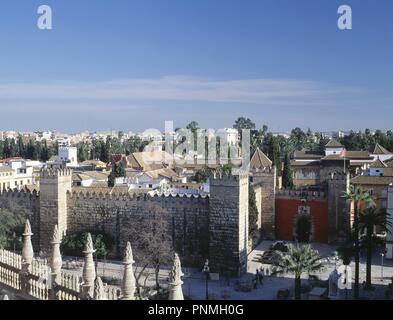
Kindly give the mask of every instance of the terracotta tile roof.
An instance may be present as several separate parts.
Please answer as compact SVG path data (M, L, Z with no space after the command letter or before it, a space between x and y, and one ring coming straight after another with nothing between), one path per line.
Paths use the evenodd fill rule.
M171 178L177 176L176 172L171 169L167 168L162 168L164 169L160 169L151 171L144 172L153 179L157 179L161 176L167 178Z
M258 147L251 159L250 164L251 169L256 169L270 167L272 166L272 162Z
M344 147L341 143L336 140L337 139L332 138L325 146L327 148L340 148Z
M381 145L377 143L374 150L373 154L380 155L388 155L393 153L390 152L382 146Z
M107 165L103 162L99 160L88 160L84 161L80 164L83 165L92 165L101 166L105 166Z
M376 160L370 164L370 168L385 168L388 166L384 163L379 159L378 159Z
M351 160L349 158L345 158L340 154L331 154L326 156L321 159L323 161L344 161L344 159L347 161Z
M7 163L12 161L16 161L25 160L21 157L12 157L10 158L1 159L0 162L1 163Z
M291 160L290 165L296 167L319 167L320 163L321 162L313 160L305 161L301 161Z
M325 155L321 154L314 153L311 151L303 150L299 151L299 150L294 152L294 158L297 159L320 159Z
M21 191L30 192L31 192L31 193L35 191L35 192L39 192L40 190L39 186L35 185L24 185L22 189L21 190Z
M369 160L373 159L370 155L368 151L346 151L345 153L345 157L349 159L354 159L358 160L360 159Z
M59 159L59 156L55 155L53 157L52 155L48 161L51 162L55 162L59 161L60 157Z
M90 187L95 188L106 188L108 184L108 182L104 181L93 181Z
M392 168L393 168L393 157L389 159L384 161L387 166L387 167Z
M158 151L154 152L137 152L132 154L127 157L128 166L132 168L146 171L155 170L163 168L167 160L165 159L172 159L171 155L164 151Z
M391 183L393 183L393 177L389 176L358 176L352 179L351 178L351 183L357 185L388 185Z
M73 181L81 181L93 179L94 180L107 180L109 175L109 173L105 173L96 171L85 171L83 172L73 172Z
M388 167L384 169L383 176L392 177L393 177L393 167Z

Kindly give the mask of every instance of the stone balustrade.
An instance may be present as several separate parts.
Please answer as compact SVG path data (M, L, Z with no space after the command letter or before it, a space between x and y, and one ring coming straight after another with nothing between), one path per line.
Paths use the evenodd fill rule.
M86 242L86 246L84 251L85 257L83 272L81 276L77 274L67 272L59 267L59 263L62 261L59 255L59 247L61 240L59 237L59 231L56 225L54 229L53 238L51 242L52 250L51 262L35 258L31 240L32 234L29 221L27 220L23 237L23 246L22 255L8 251L0 248L0 284L13 291L16 291L18 296L23 299L38 300L135 300L136 285L132 267L133 262L131 244L128 243L123 263L124 267L124 273L123 282L121 288L114 286L104 284L96 274L94 262L92 255L94 251L92 239L89 233ZM180 261L177 257L174 262L177 273L176 281L172 281L169 285L170 292L177 291L175 299L183 298L180 283L181 271Z

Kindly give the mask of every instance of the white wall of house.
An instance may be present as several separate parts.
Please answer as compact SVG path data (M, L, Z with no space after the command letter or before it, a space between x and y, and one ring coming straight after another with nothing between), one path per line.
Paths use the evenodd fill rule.
M342 147L338 148L326 148L325 150L325 154L326 156L330 155L334 155L337 154L337 155L341 154L344 150L344 148Z
M384 171L384 168L370 168L370 176L379 176L383 175Z
M383 162L393 157L393 154L386 154L388 155L384 154L380 155L375 154L371 154L372 158L373 156L373 161L377 160L378 158Z
M77 148L75 147L60 147L59 150L59 161L63 162L67 162L67 166L76 166L78 165L77 154Z

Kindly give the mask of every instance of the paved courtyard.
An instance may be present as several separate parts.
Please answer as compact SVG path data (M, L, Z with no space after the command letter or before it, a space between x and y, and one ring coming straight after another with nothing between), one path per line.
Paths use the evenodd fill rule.
M258 263L255 259L270 247L271 241L263 241L255 250L250 253L248 261L248 273L244 275L241 279L231 279L229 285L225 279L221 279L218 281L209 281L209 295L214 299L238 299L261 300L275 300L278 289L290 289L292 294L294 282L293 275L286 275L274 277L269 275L264 277L263 285L258 285L256 289L253 289L249 292L242 292L234 290L236 281L251 284L257 269L261 268L270 269L270 265ZM384 260L383 279L381 277L381 257L377 252L373 259L372 278L372 282L376 290L371 292L362 290L361 297L371 299L384 299L386 290L393 276L393 260ZM193 299L205 299L205 283L201 274L194 274L185 279L183 289L185 294ZM314 243L311 246L318 251L322 257L329 257L337 247L324 244ZM333 262L329 264L325 264L324 270L315 274L322 280L328 280L330 273L336 268ZM360 268L360 283L365 282L366 270L365 258L362 258ZM340 299L345 299L347 294L349 300L354 296L351 290L340 292ZM351 263L352 270L354 270L354 263ZM302 298L307 299L306 294ZM354 271L351 275L354 276ZM304 281L307 281L305 277Z
M248 272L240 278L235 278L227 279L221 278L211 279L208 284L209 294L209 299L224 300L276 300L277 291L280 289L289 289L292 295L294 282L293 275L273 276L265 276L262 285L258 284L257 288L254 288L253 281L257 269L270 270L271 266L267 264L262 264L256 260L264 251L268 250L272 242L270 241L264 241L254 250L250 254L248 258ZM372 277L372 281L375 291L361 291L361 297L369 299L383 299L393 276L393 260L384 260L383 275L382 279L381 257L377 251L373 258ZM186 296L194 300L204 300L206 293L205 276L200 272L203 266L199 269L182 268L185 274L183 278L183 291ZM113 278L120 284L122 277L123 267L122 262L108 261L105 263L100 262L98 265L98 276L105 276L105 280ZM337 247L324 244L314 243L311 246L318 251L323 258L329 257ZM322 280L327 280L330 274L335 269L335 264L326 262L324 270L315 274ZM362 257L360 268L360 283L365 282L366 272L365 257ZM152 288L154 285L154 270L146 269L149 274L149 280L145 283ZM346 293L344 289L340 293L340 299L352 299L353 293L349 289ZM168 270L163 269L160 273L160 282L165 283L168 276ZM80 275L83 264L83 260L80 261L71 272L74 272ZM8 292L10 300L16 299ZM64 259L64 267L67 267L67 259ZM352 262L351 266L354 271L354 263ZM238 290L240 284L243 290ZM301 298L307 299L307 294ZM303 281L307 282L306 276Z

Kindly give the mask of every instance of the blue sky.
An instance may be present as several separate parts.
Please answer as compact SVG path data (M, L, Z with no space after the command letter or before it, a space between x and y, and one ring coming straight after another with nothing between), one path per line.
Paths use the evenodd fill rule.
M0 105L1 111L0 130L22 130L55 129L66 131L118 129L137 131L152 127L162 129L166 120L174 120L176 128L195 120L203 127L220 128L230 126L238 116L248 116L259 125L266 124L274 131L286 131L296 126L321 130L377 128L390 129L393 116L393 3L389 0L341 0L97 0L91 1L69 0L2 0L0 6ZM43 4L51 5L53 12L53 31L42 31L37 28L37 7ZM337 8L343 4L351 5L353 12L353 31L340 31L337 27Z

